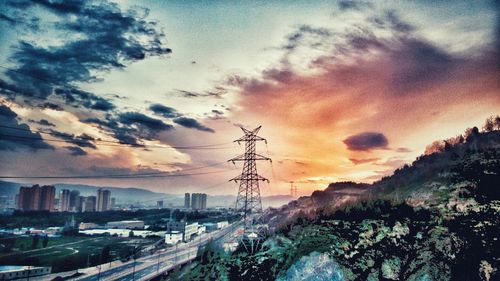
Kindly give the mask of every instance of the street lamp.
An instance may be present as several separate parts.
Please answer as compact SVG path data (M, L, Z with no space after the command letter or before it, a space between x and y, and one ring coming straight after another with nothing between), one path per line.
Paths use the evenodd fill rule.
M157 273L159 273L160 263L160 251L158 251L158 255L157 266Z

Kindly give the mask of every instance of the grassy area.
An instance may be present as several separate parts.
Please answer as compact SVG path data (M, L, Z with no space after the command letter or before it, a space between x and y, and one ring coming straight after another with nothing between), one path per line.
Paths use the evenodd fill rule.
M87 266L87 262L91 265L95 265L101 263L100 255L103 248L108 245L111 249L111 254L115 259L129 255L135 246L141 246L149 244L156 240L137 238L105 237L85 237L77 236L75 237L70 237L50 238L46 248L31 249L32 237L21 237L16 240L15 248L13 252L0 255L0 264L19 265L53 266L53 272L72 270ZM40 242L39 247L42 247Z

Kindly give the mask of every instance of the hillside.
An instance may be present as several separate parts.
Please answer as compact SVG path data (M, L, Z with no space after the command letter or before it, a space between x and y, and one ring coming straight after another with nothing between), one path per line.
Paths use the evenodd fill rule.
M185 280L195 280L206 273L220 280L452 280L500 280L500 243L499 239L500 215L500 131L478 133L477 129L470 134L453 142L446 141L445 145L416 159L411 165L406 165L390 176L370 185L347 182L331 184L326 190L314 192L311 196L300 198L280 208L271 210L263 217L278 229L267 237L258 251L252 255L240 248L229 256L211 249L210 262L201 261L184 272Z
M318 209L327 209L331 211L357 201L370 199L405 200L413 206L420 205L434 206L445 200L449 199L450 193L457 192L455 186L449 184L461 182L471 182L481 186L487 183L492 183L498 179L500 146L500 131L493 131L474 134L460 142L445 148L441 151L419 157L410 165L406 165L396 170L392 175L372 184L367 184L348 182L332 183L323 191L315 191L309 196L305 196L277 209L270 209L264 216L265 220L272 225L285 221L300 213L314 213Z

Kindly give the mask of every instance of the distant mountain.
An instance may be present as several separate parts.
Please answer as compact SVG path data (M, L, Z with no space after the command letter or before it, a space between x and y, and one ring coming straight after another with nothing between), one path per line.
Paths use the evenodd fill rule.
M86 196L97 195L97 190L100 188L106 189L111 191L111 196L116 198L120 202L147 202L166 197L170 195L162 193L156 193L145 189L129 187L131 188L108 187L77 184L69 184L57 183L53 185L56 187L56 194L63 189L78 190L82 196ZM15 196L19 191L20 186L30 186L33 184L28 184L4 181L0 181L0 195Z
M20 185L20 184L12 182L4 181L0 181L0 196L10 196L8 197L14 196L18 193Z
M97 195L97 191L100 187L111 191L111 197L115 197L118 203L134 204L139 206L144 205L155 205L157 200L163 200L165 208L171 205L176 207L184 205L184 194L170 194L153 192L145 189L131 187L127 188L99 186L76 184L68 184L58 183L53 185L56 187L56 193L63 189L78 190L82 196L86 196ZM232 195L208 195L207 202L207 207L234 207L236 196ZM262 203L264 208L271 207L278 207L287 203L295 198L287 195L275 195L273 196L262 197ZM6 181L0 181L0 195L5 196L15 196L19 191L20 186L29 186L33 185Z

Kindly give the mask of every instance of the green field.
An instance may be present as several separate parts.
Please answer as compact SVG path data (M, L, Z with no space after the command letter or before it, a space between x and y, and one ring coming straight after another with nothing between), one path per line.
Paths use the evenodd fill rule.
M108 245L111 249L111 255L116 259L128 256L135 246L143 246L155 242L155 240L136 238L106 237L88 237L77 236L73 237L68 237L50 238L46 248L42 248L42 243L40 242L37 249L31 250L32 241L32 237L18 237L12 253L0 253L0 264L9 265L21 265L52 266L54 272L65 271L85 267L89 264L94 265L101 263L100 255L103 248Z

